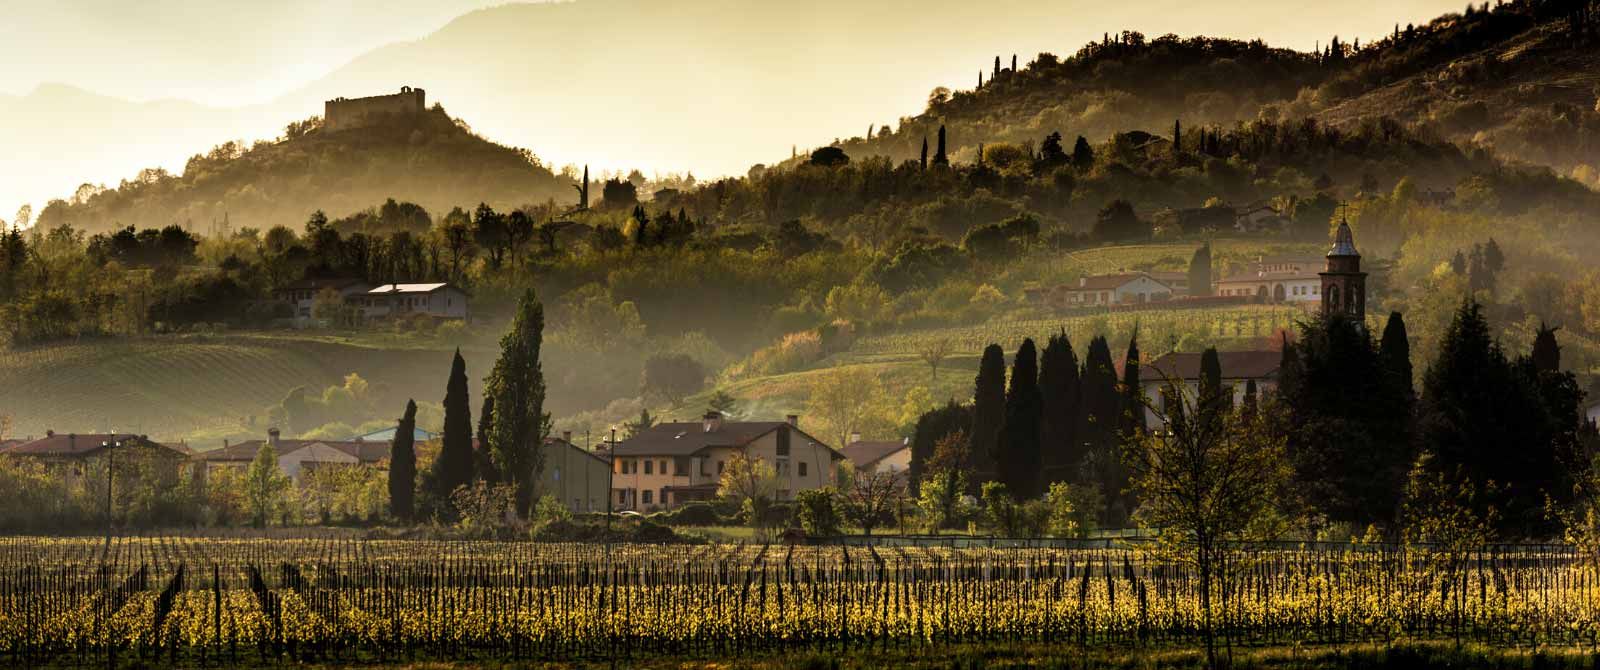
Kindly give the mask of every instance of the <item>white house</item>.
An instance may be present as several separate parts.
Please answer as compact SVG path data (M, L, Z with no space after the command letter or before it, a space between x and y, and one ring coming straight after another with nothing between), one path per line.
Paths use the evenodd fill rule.
M1250 382L1254 380L1258 397L1276 392L1282 353L1277 351L1230 351L1217 353L1223 388L1232 398L1236 407L1242 404ZM1202 354L1173 352L1164 355L1141 368L1141 383L1146 397L1154 400L1161 399L1164 388L1169 380L1182 383L1192 403L1198 394ZM1146 409L1146 423L1151 426L1159 425L1159 419L1153 410Z
M1061 289L1063 296L1062 305L1066 307L1099 306L1146 303L1171 299L1175 295L1172 287L1146 273L1141 272L1081 277L1077 286L1069 285Z
M222 448L196 454L194 460L204 465L205 471L221 468L247 469L263 445L271 445L276 453L279 470L298 482L303 473L316 468L332 466L377 465L387 460L390 454L390 444L386 442L280 439L277 429L270 429L267 440L254 440L228 445Z
M468 315L468 295L462 290L447 283L428 283L424 284L386 284L372 289L353 299L365 319L384 319L420 314L441 319L466 319Z
M659 424L616 444L611 451L613 470L612 494L616 509L647 511L670 508L686 502L714 498L723 471L736 454L771 466L777 477L777 500L792 501L798 492L834 484L835 465L845 457L799 427L799 416L791 415L784 421L726 421L714 410L705 414L700 422L671 422Z
M1320 273L1324 265L1323 259L1312 257L1258 257L1253 271L1229 276L1216 282L1216 296L1249 297L1261 302L1280 303L1321 303L1321 280Z

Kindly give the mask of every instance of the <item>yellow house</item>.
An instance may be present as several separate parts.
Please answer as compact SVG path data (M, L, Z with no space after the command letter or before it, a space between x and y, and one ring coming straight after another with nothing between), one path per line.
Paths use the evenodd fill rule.
M845 456L799 428L799 417L791 414L786 421L743 422L724 421L718 412L709 412L698 422L674 422L659 424L615 445L612 460L612 504L619 510L651 511L668 508L687 502L715 498L721 474L735 454L773 466L779 482L777 500L792 500L797 492L832 485L837 464Z

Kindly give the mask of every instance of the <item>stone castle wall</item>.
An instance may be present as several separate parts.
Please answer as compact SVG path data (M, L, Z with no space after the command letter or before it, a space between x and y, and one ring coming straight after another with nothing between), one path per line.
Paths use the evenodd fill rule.
M368 124L374 116L389 114L420 114L426 110L424 89L407 87L402 88L399 93L387 95L348 99L340 98L326 101L323 128L330 131L338 131L361 127Z

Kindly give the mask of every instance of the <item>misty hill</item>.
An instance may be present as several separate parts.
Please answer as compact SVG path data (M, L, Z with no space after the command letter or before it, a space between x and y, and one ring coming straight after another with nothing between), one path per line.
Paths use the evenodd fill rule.
M1550 166L1595 185L1600 158L1600 54L1594 36L1600 15L1568 15L1562 3L1511 2L1486 11L1444 15L1422 26L1396 27L1394 34L1364 45L1331 40L1319 54L1272 48L1260 42L1168 35L1152 39L1136 32L1109 34L1064 59L1048 53L1014 62L1010 56L983 65L983 87L931 95L924 113L903 120L897 130L880 129L870 138L854 137L839 145L852 155L881 154L898 161L917 157L924 137L931 141L941 123L948 128L952 158L971 157L978 143L1033 141L1053 130L1097 142L1135 127L1166 134L1176 119L1189 127L1234 124L1258 119L1289 120L1309 116L1347 129L1387 117L1442 139L1485 145L1510 158Z
M298 226L314 210L346 214L397 195L439 214L483 201L504 209L572 194L571 180L558 177L525 150L499 145L477 136L436 107L418 115L385 117L366 127L334 132L318 127L316 120L291 124L286 139L249 146L232 141L190 158L180 176L151 168L111 189L82 188L70 201L54 200L36 217L37 224L50 229L66 222L81 230L101 231L124 226L159 227L177 223L200 231L225 218L234 227Z

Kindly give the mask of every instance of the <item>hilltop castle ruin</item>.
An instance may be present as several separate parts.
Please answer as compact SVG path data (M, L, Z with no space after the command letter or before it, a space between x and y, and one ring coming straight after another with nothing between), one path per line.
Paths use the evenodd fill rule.
M420 114L426 110L424 89L403 86L399 93L350 99L343 97L325 101L323 129L329 131L340 131L366 126L382 115Z

